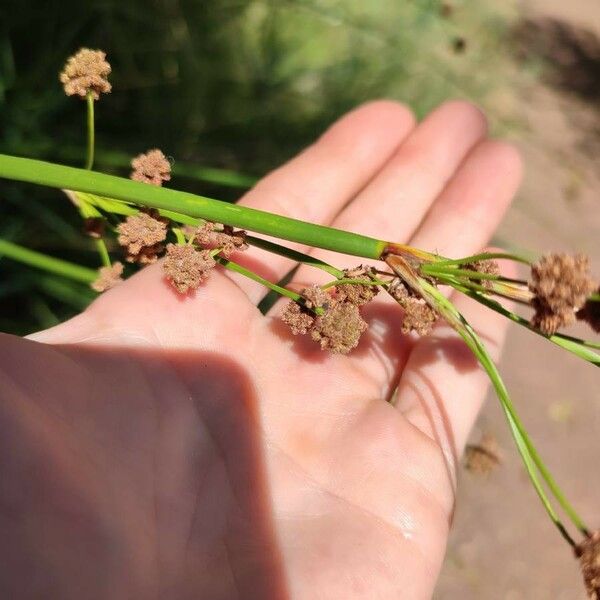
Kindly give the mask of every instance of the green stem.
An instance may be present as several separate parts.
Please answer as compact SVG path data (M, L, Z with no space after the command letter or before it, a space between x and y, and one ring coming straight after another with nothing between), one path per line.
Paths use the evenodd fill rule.
M106 267L110 267L112 263L111 262L109 254L104 240L102 238L94 240L94 241L99 254L101 259L102 265Z
M78 265L34 251L0 238L0 254L14 260L45 271L53 273L84 283L92 283L97 277L97 272L91 269Z
M296 301L300 301L302 299L301 295L294 292L271 282L265 279L252 271L247 269L241 265L219 256L214 256L215 260L224 267L231 271L236 272L252 280L281 295ZM221 251L217 248L217 252Z
M528 265L532 264L530 260L523 256L512 253L500 252L485 252L458 259L450 259L442 258L434 263L439 266L460 265L469 264L483 260L498 259L503 259L516 261Z
M399 257L389 257L386 262L400 277L427 301L430 306L439 312L444 318L459 334L487 372L509 421L511 429L515 428L522 439L524 445L519 444L516 437L517 446L527 469L528 455L536 466L554 496L574 524L582 533L587 534L588 530L574 508L568 501L541 458L530 438L513 405L505 385L496 366L479 337L469 324L450 301L443 294L427 281L417 276L407 263ZM561 524L552 518L563 536L564 528ZM535 481L531 480L535 487Z
M190 216L218 222L306 245L366 258L378 259L389 246L383 241L353 233L277 215L188 193L146 184L105 174L29 159L0 155L0 177L59 188L86 192L153 208L170 210Z
M86 96L87 112L87 156L85 165L85 169L90 170L92 169L94 161L95 137L94 101L92 93L88 91Z

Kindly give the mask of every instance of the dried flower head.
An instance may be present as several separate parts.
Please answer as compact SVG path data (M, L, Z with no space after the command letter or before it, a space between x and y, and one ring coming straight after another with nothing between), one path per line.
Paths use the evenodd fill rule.
M353 279L366 282L364 285L359 283L355 284L341 284L336 287L338 299L349 302L357 306L361 306L371 301L379 293L379 288L375 285L371 284L373 272L373 268L362 265L353 269L344 270L344 278Z
M297 302L291 299L285 306L281 316L282 321L289 326L294 335L303 335L308 333L314 322L315 316Z
M480 475L487 475L502 462L499 446L495 437L488 433L483 435L479 443L466 445L465 454L465 468L472 473Z
M220 248L223 256L228 257L235 251L241 251L246 250L248 246L246 242L246 232L242 230L235 230L231 227L226 225L206 221L197 230L195 234L195 241L202 246L210 248Z
M367 323L363 320L357 306L348 302L334 302L325 313L316 317L310 331L313 340L319 343L322 349L327 349L335 353L346 354L358 345L361 335L368 327Z
M559 328L573 323L575 319L575 312L585 304L587 298L598 284L590 277L588 257L582 254L573 255L563 254L549 254L544 256L532 266L529 288L534 294L531 304L536 309L530 323L544 333L549 334L555 333Z
M123 265L119 262L115 262L110 266L100 267L97 279L91 283L91 288L98 292L103 292L115 286L122 281Z
M161 186L163 182L171 179L171 164L160 149L152 149L145 153L139 155L131 161L132 171L129 177L133 180L157 186Z
M304 299L306 307L310 309L321 308L327 309L334 303L334 299L327 290L323 290L319 285L312 285L311 287L305 288L300 292Z
M405 312L401 330L403 334L408 334L414 331L421 336L428 335L439 317L438 313L428 305L424 299L418 296L399 278L395 278L388 287L388 291L397 302L401 305Z
M69 57L59 78L68 96L77 95L85 99L89 91L95 100L98 100L101 93L109 93L112 85L106 80L111 71L111 66L106 60L106 52L82 48L74 55Z
M582 573L588 595L591 600L600 600L600 529L592 533L582 542L576 546L575 551L576 556L579 560Z
M500 273L499 264L494 260L489 259L477 261L464 265L464 268L468 270L472 270L480 273L498 276ZM483 279L478 281L483 287L490 288L492 287L492 280L487 279Z
M600 302L597 301L587 300L583 307L576 313L577 319L587 322L595 332L600 333ZM600 286L595 292L600 295Z
M154 262L163 248L162 243L166 237L168 220L160 217L157 211L148 211L129 216L117 226L119 244L126 248L128 262L138 262L143 264Z
M196 289L208 276L209 271L216 265L216 262L208 250L197 251L193 246L189 245L168 244L163 267L167 277L174 287L181 293L185 293L191 289Z

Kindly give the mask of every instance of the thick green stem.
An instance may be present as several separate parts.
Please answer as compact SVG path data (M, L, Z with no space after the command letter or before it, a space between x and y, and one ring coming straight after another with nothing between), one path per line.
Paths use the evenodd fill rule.
M86 96L87 112L87 156L85 165L85 169L90 170L92 169L94 161L95 137L94 101L92 93L88 92Z
M153 208L170 210L190 216L218 222L310 246L366 258L379 259L386 248L384 241L324 226L309 223L184 192L163 188L113 176L30 159L0 155L0 177L59 188L86 192Z
M66 277L70 279L84 283L92 283L97 277L96 271L56 258L28 249L3 239L0 239L0 255L42 270Z

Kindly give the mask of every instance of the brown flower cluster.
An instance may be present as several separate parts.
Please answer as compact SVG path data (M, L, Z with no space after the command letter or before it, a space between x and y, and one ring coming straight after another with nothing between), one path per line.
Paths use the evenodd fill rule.
M67 95L77 95L85 99L89 91L95 100L98 100L101 93L109 93L112 85L106 80L111 71L111 66L106 60L106 52L82 48L74 55L69 57L62 72L60 73L59 78Z
M235 230L231 227L223 224L206 221L193 233L195 242L206 248L221 248L220 254L227 258L235 251L242 251L248 248L246 241L246 232L242 230Z
M302 290L303 304L291 300L285 305L281 318L290 328L294 335L307 334L324 349L335 353L347 354L358 345L361 335L369 327L361 316L359 307L371 300L378 292L375 286L356 284L343 284L330 291L315 285ZM369 272L366 268L361 267L345 272L347 278L361 278ZM320 314L315 313L315 309L322 309ZM360 288L355 291L349 289L352 287Z
M131 161L132 171L129 177L133 180L157 186L161 186L163 182L171 179L171 164L160 149L153 149L145 153L139 155Z
M479 475L487 475L501 463L502 459L497 441L490 433L483 435L479 443L467 445L465 449L465 467L469 472Z
M427 304L423 298L417 295L399 278L395 278L388 287L388 291L393 298L401 305L405 312L401 329L403 334L408 334L414 331L421 336L428 335L431 331L439 316L437 312Z
M598 285L591 277L589 270L589 258L583 254L571 255L558 253L545 255L531 267L531 276L528 285L534 296L531 302L535 312L531 320L531 325L546 334L554 334L559 328L572 324L575 320L575 313L584 306L587 298Z
M114 262L111 266L101 267L97 278L91 285L92 289L98 292L103 292L112 288L122 281L123 265L119 262Z
M164 272L171 283L180 293L185 293L192 289L196 289L208 276L208 272L217 264L208 250L197 250L193 245L188 245L168 244L166 255L163 265Z
M579 561L587 592L590 600L600 600L600 529L589 535L585 540L576 546L575 553Z
M576 314L577 319L586 322L595 332L600 333L600 301L595 301L587 300L584 305ZM600 287L596 290L596 294L600 294Z
M346 301L357 306L361 306L371 301L379 293L379 287L371 284L374 269L370 267L361 265L353 269L344 270L343 278L352 279L365 282L365 284L341 284L336 287L336 292L338 299Z
M130 216L117 227L119 244L126 248L126 261L143 264L148 264L156 261L157 257L164 249L162 242L166 239L168 220L161 217L157 211L151 210Z
M488 259L477 261L464 265L465 269L485 274L494 275L499 275L500 273L499 264L494 260ZM486 279L476 280L481 286L488 288L492 288L492 280Z

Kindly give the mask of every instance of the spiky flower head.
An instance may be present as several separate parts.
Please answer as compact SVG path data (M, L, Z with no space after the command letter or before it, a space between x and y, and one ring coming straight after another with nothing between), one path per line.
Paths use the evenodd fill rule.
M242 251L248 248L246 241L246 232L242 230L236 230L230 226L206 221L196 230L194 240L199 244L207 248L221 248L220 254L228 258L234 251Z
M587 592L590 600L600 600L600 529L593 532L582 542L576 546L575 553L579 561Z
M401 305L405 312L401 329L402 333L406 334L414 332L421 336L428 335L432 330L439 317L438 313L428 305L424 299L418 296L410 289L406 285L399 277L392 281L388 287L388 291L393 298Z
M163 249L161 242L165 241L167 230L167 220L163 218L155 211L149 211L131 215L117 227L119 244L126 249L126 258L128 262L150 263L155 261L158 255Z
M97 279L91 283L91 288L100 293L112 288L123 281L122 277L123 269L123 265L119 262L115 262L110 266L100 267Z
M367 323L363 320L357 306L348 302L336 302L323 314L316 317L310 331L312 339L320 344L321 348L329 350L335 353L347 354L358 345L361 335L368 327Z
M343 277L347 279L352 279L365 282L364 284L360 283L350 284L341 284L336 287L338 299L349 302L357 306L361 306L371 301L379 293L379 288L375 285L371 284L373 272L371 267L361 265L355 268L343 270Z
M133 180L157 186L161 186L163 182L171 179L171 164L160 149L152 149L145 153L140 154L131 161L132 171L129 177Z
M587 298L593 291L597 285L589 273L589 260L587 256L582 254L573 255L557 253L543 256L540 260L531 266L531 276L528 285L534 296L531 303L535 311L530 323L545 334L553 334L561 327L572 324L575 320L575 314L585 303Z
M297 302L291 299L285 306L281 315L282 321L288 326L294 335L303 335L308 333L314 322L315 316Z
M84 99L89 92L95 100L99 99L100 94L110 92L112 88L107 78L111 71L111 66L106 60L106 53L100 50L93 50L86 48L81 48L77 53L69 57L59 77L65 92L68 96L77 95Z
M167 277L174 287L182 294L197 288L201 283L207 279L209 272L216 264L214 259L208 250L197 251L192 245L167 244L167 249L166 256L163 263L163 268Z

